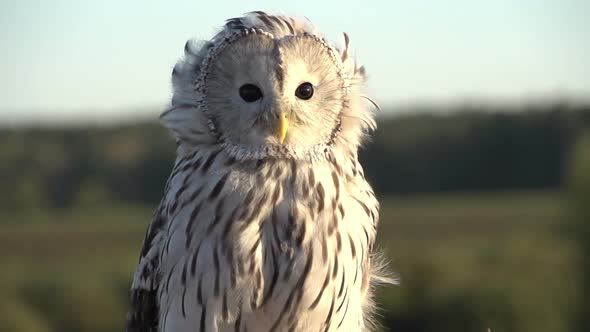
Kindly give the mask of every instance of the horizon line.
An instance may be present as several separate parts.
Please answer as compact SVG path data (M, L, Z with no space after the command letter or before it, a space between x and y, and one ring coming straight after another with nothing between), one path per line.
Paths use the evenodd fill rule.
M512 100L492 98L467 98L449 101L418 100L396 105L386 104L381 107L382 111L377 111L377 117L390 117L407 116L413 114L449 114L467 111L476 112L516 112L527 111L532 107L538 109L545 109L562 105L577 108L590 108L590 96L584 98L580 97L560 97L532 98L524 100ZM6 111L15 113L25 111L25 115L12 118L9 116L7 120L0 123L0 129L46 127L99 126L105 126L128 125L136 123L158 123L159 115L166 108L155 105L136 105L110 109L116 113L108 112L107 116L102 108L86 108L94 111L83 115L67 115L61 114L55 118L45 112L59 109L24 108L8 110L0 108L0 113ZM139 110L139 112L129 112L129 110ZM153 109L154 113L146 112Z

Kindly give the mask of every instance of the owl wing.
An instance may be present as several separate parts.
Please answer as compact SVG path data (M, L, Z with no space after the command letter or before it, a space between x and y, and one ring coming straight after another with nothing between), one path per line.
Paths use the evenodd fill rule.
M163 238L163 234L168 221L162 212L162 205L154 215L150 224L146 232L141 251L139 263L135 273L130 293L130 302L127 315L127 332L154 332L158 330L159 311L158 300L157 296L160 279L158 271L160 266L158 251Z

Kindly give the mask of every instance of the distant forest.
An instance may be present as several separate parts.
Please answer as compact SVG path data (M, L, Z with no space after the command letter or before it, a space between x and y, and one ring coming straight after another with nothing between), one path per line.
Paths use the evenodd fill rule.
M442 112L419 112L393 116L379 116L378 129L360 153L366 175L379 194L399 194L419 192L480 191L515 189L554 189L562 186L566 177L572 148L581 133L590 131L590 105L556 104L515 109L502 109L487 107L471 107ZM155 121L109 127L89 126L70 128L0 128L0 208L6 210L41 207L65 208L73 205L88 204L157 204L174 161L175 143L163 127Z

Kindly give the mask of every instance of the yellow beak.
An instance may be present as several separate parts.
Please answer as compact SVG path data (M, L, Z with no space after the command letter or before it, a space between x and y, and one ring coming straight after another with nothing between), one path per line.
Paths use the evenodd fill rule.
M277 136L279 139L280 144L283 144L284 141L286 136L289 124L289 122L286 116L285 112L281 112L278 121Z

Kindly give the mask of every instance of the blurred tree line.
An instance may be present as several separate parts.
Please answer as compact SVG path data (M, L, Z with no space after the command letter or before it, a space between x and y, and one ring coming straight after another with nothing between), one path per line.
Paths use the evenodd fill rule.
M590 107L564 103L518 109L495 109L491 107L465 107L445 114L422 112L392 117L380 116L378 129L361 154L367 176L380 194L419 192L560 188L564 184L565 172L573 144L582 131L590 127ZM174 161L175 143L163 127L155 122L109 127L43 128L0 128L0 209L9 210L37 207L63 208L80 204L98 204L118 202L156 204L160 198L163 186Z
M590 127L590 106L576 107L565 104L556 104L550 107L530 107L519 110L484 108L467 108L443 115L426 114L412 115L382 121L371 145L363 154L365 170L378 192L385 193L504 190L511 189L541 189L558 188L562 186L571 148L579 134Z

